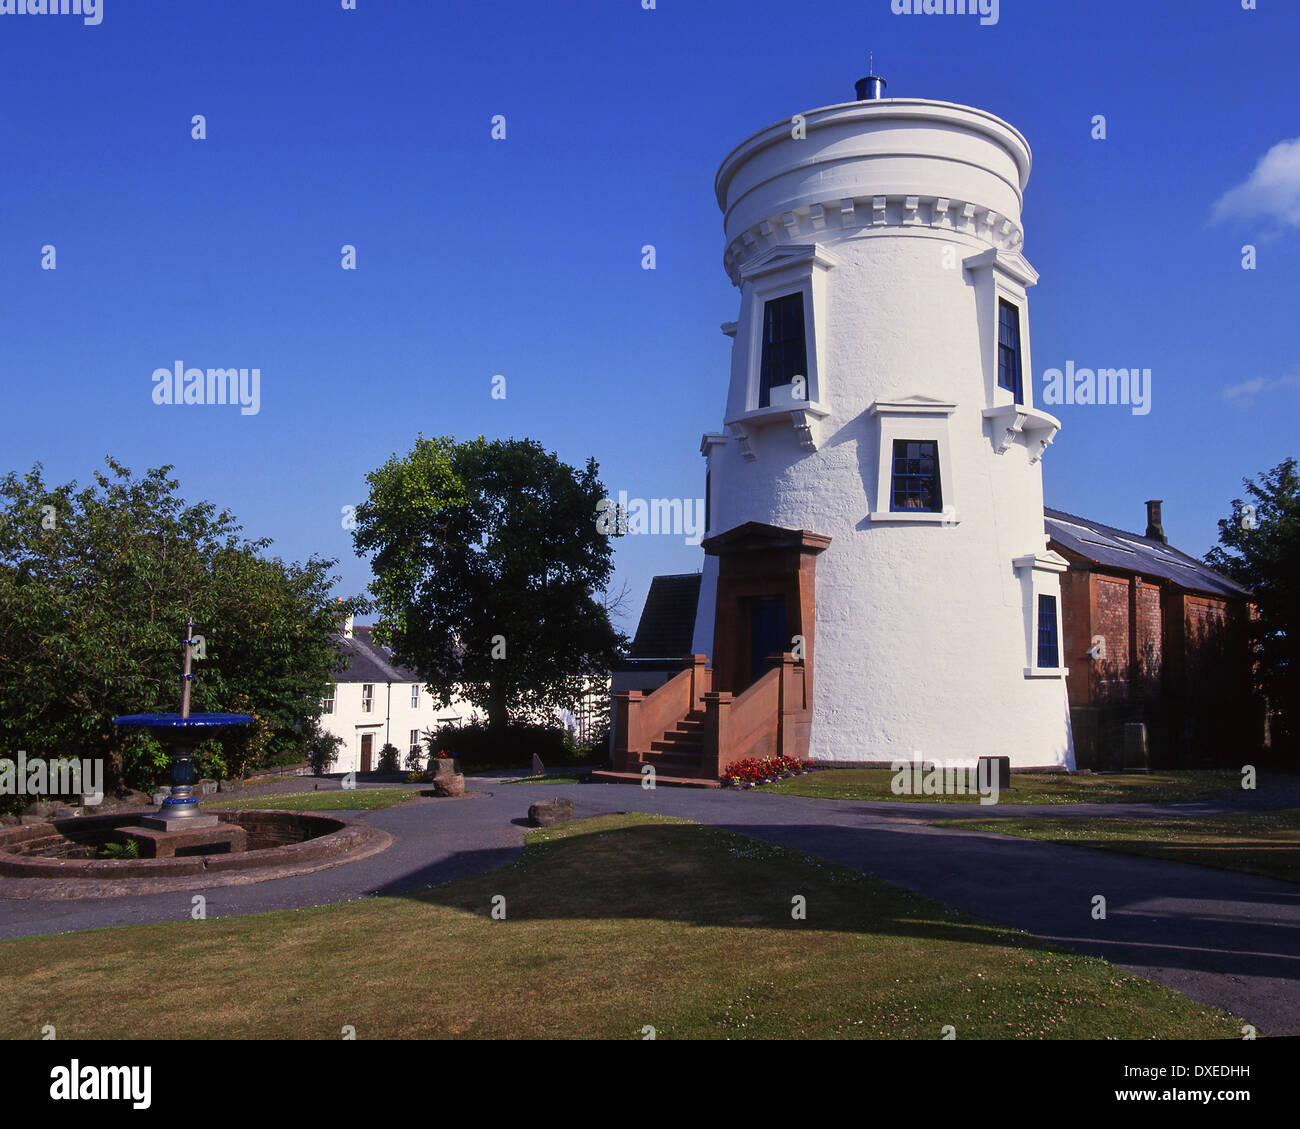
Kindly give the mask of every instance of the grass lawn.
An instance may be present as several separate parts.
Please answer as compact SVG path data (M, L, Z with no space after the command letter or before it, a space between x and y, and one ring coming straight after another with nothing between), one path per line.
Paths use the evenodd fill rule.
M380 810L409 800L418 794L414 788L374 788L370 789L336 789L306 792L261 794L202 802L203 810L230 810L243 809L301 811Z
M1085 775L1012 773L1012 790L1000 793L998 804L1049 804L1166 802L1193 800L1240 786L1241 774L1231 771L1204 770L1160 772L1147 775ZM832 799L965 804L978 804L979 794L944 796L895 795L890 787L895 775L890 769L832 769L794 777L761 787L760 791Z
M178 900L177 922L0 942L6 989L0 996L0 1037L39 1038L42 1024L54 1024L61 1039L154 1037L165 1013L168 1038L337 1038L346 1024L361 1038L641 1038L647 1025L661 1038L940 1038L946 1024L961 1038L1237 1038L1241 1021L1093 958L1054 952L1027 935L979 922L910 892L805 855L714 828L648 815L607 816L534 831L517 863L418 894L246 917L191 922L188 897ZM807 920L792 920L792 898L806 898ZM496 895L505 897L506 921L490 916ZM178 1005L186 997L203 1001L192 1016Z
M1300 882L1300 810L1203 817L1146 819L1050 819L946 820L938 825L972 830L993 831L1057 843L1084 846L1261 875L1290 882Z

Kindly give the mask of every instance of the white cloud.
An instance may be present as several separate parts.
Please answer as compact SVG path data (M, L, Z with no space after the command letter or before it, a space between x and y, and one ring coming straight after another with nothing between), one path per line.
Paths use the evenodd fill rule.
M1243 406L1249 406L1260 394L1281 389L1300 387L1300 366L1296 369L1280 377L1273 379L1262 377L1252 379L1223 389L1222 394L1224 399L1237 402Z
M1213 220L1267 218L1285 227L1300 227L1300 137L1280 142L1266 153L1245 182L1229 190L1215 203Z

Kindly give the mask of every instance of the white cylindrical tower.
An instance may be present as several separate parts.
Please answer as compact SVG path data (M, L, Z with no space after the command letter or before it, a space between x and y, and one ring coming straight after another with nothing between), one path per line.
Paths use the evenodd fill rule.
M985 111L942 102L881 98L883 82L862 80L863 100L814 110L768 127L743 142L723 162L715 184L726 232L725 268L741 293L739 317L722 328L735 340L723 429L704 438L709 487L709 553L696 639L711 655L722 686L739 692L759 674L760 656L780 637L800 636L812 671L813 715L809 754L816 759L859 763L913 759L971 761L982 755L1010 755L1013 766L1072 766L1058 579L1066 562L1046 548L1040 459L1060 424L1033 404L1027 290L1038 278L1022 254L1021 204L1032 161L1028 144L1016 129Z

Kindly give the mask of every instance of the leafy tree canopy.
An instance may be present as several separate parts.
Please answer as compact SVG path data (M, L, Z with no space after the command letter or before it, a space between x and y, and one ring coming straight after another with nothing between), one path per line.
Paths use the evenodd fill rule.
M0 753L106 758L109 784L147 785L156 771L156 750L139 766L130 758L148 743L111 724L114 714L177 711L185 624L192 617L204 644L195 657L191 710L252 713L258 723L222 740L220 759L232 774L288 750L303 720L316 717L340 661L334 641L340 614L366 606L362 599L339 606L329 598L334 561L313 558L301 565L263 556L270 539L245 540L233 515L208 503L186 504L166 465L137 478L112 458L87 487L47 485L39 463L23 477L11 473L0 481Z
M1255 480L1242 480L1249 499L1234 498L1232 516L1219 521L1220 543L1207 554L1207 563L1233 580L1251 589L1259 612L1252 629L1260 664L1260 677L1274 713L1273 737L1288 748L1300 741L1300 579L1300 479L1295 458L1289 458Z
M597 506L605 494L594 459L578 472L531 440L421 438L406 456L394 456L367 477L370 496L357 508L354 541L358 554L371 554L379 637L389 643L398 661L417 670L445 705L457 694L485 711L494 729L516 716L540 716L556 706L572 706L588 678L607 674L625 640L612 626L602 597L613 571L612 545L596 524Z

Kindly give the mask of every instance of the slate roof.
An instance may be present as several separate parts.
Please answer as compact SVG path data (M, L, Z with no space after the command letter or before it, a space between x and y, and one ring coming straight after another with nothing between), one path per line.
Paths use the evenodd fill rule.
M627 655L628 659L679 659L691 653L695 620L701 581L701 573L658 576L653 578L634 638Z
M423 681L415 671L395 664L390 654L373 639L373 628L366 626L354 626L351 640L340 635L336 637L336 643L348 655L348 665L346 670L335 676L337 683L418 683Z
M1085 559L1101 567L1169 580L1184 589L1222 596L1250 596L1250 591L1218 573L1202 562L1162 542L1050 508L1044 508L1045 528L1050 540L1068 554Z

